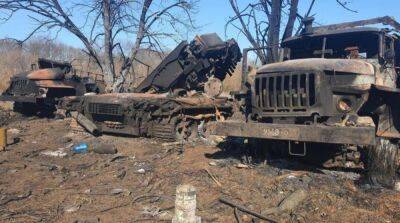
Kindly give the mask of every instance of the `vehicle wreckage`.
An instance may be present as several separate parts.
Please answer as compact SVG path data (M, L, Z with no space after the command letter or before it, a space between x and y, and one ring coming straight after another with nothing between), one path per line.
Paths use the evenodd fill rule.
M304 21L305 27L301 35L284 40L281 45L287 53L284 55L285 61L262 66L257 72L253 81L249 81L250 89L244 87L241 94L248 98L248 120L229 120L213 123L209 127L215 135L249 138L249 143L264 150L268 147L274 151L313 160L323 161L326 167L350 167L363 166L368 168L371 181L388 186L393 185L395 176L398 148L398 141L400 137L400 84L399 79L400 55L400 42L399 38L400 24L388 17L359 21L321 27L312 27L313 18L308 18ZM380 23L392 26L395 30L365 27L366 25ZM247 54L244 54L244 61L247 61ZM247 71L245 62L243 72ZM243 74L245 81L247 75Z
M189 43L183 40L134 90L135 93L115 93L64 98L60 103L60 107L68 111L76 111L75 117L80 124L93 134L106 133L154 137L170 140L185 140L204 131L203 127L206 122L216 120L222 120L232 114L232 107L227 98L218 96L222 91L222 82L227 74L231 74L242 57L240 49L235 40L222 41L218 35L214 33L198 36Z
M58 99L68 96L76 96L83 95L90 92L99 93L103 93L105 88L103 75L94 75L87 73L78 75L76 70L72 67L71 63L65 62L60 62L43 58L39 58L37 64L32 64L31 66L32 70L15 75L11 78L9 87L4 91L0 97L0 101L10 101L14 102L14 111L28 115L34 115L38 114L42 116L48 116L53 114L56 109L56 104L58 103Z

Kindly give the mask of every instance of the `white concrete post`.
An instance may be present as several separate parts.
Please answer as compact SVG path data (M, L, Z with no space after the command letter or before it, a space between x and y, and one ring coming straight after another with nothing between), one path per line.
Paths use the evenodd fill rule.
M173 219L172 218L172 223L201 223L201 218L195 215L196 209L196 190L193 186L189 185L179 185L176 190L175 211L175 215Z

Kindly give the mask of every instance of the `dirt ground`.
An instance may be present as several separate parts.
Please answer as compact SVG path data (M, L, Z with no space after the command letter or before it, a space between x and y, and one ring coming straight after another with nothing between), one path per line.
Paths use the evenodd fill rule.
M292 210L267 216L279 222L400 222L400 193L383 189L373 189L357 184L360 174L352 172L329 171L290 160L274 160L267 163L248 165L241 165L242 149L240 145L222 143L218 146L201 143L182 145L172 145L155 139L103 136L96 138L83 132L71 128L69 119L48 119L24 118L13 114L3 115L4 111L1 116L2 123L9 129L9 145L6 151L0 152L0 222L155 222L170 221L174 213L175 188L181 184L191 184L197 188L197 215L201 216L203 222L237 222L233 208L220 202L219 197L227 198L258 213L265 213L266 209L278 206L280 202L294 192L303 189L307 192L304 200ZM100 143L114 144L118 150L118 154L98 154L91 152L83 154L72 154L71 146L81 143L87 143L90 147ZM238 215L240 222L266 222L239 210ZM60 157L45 154L50 151L59 151Z

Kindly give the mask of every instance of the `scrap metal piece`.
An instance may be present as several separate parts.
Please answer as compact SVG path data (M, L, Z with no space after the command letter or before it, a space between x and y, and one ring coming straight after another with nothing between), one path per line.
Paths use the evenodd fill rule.
M155 68L151 74L146 77L134 91L143 93L146 92L159 93L171 91L176 89L195 90L204 91L204 84L210 77L214 77L223 80L227 74L231 75L242 56L240 49L236 41L232 39L225 42L221 40L217 34L211 33L198 36L190 43L183 41Z
M82 114L77 112L72 112L72 117L83 127L89 132L93 134L94 135L99 135L100 133L100 132L97 126L91 121Z

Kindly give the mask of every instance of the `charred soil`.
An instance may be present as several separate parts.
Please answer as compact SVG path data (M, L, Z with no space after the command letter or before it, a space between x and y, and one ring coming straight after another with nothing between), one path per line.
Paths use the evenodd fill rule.
M220 146L213 146L202 143L195 143L184 145L167 143L154 139L134 138L111 136L94 137L76 128L71 128L69 119L53 119L19 118L8 121L1 116L1 120L10 131L9 140L13 142L0 156L0 222L158 222L171 220L174 210L175 188L181 184L191 184L197 188L197 215L201 216L203 222L236 222L233 208L220 202L219 197L227 198L255 212L266 213L267 209L276 207L294 192L300 189L307 191L306 197L294 208L271 215L265 215L281 222L400 222L400 193L383 189L371 189L357 185L359 174L354 172L327 171L290 160L275 160L258 164L242 164L243 150L240 145ZM118 149L118 154L99 154L91 152L80 154L73 154L70 147L80 143L87 143L89 148L101 143L114 145ZM238 217L243 222L264 222L250 215L238 210Z

